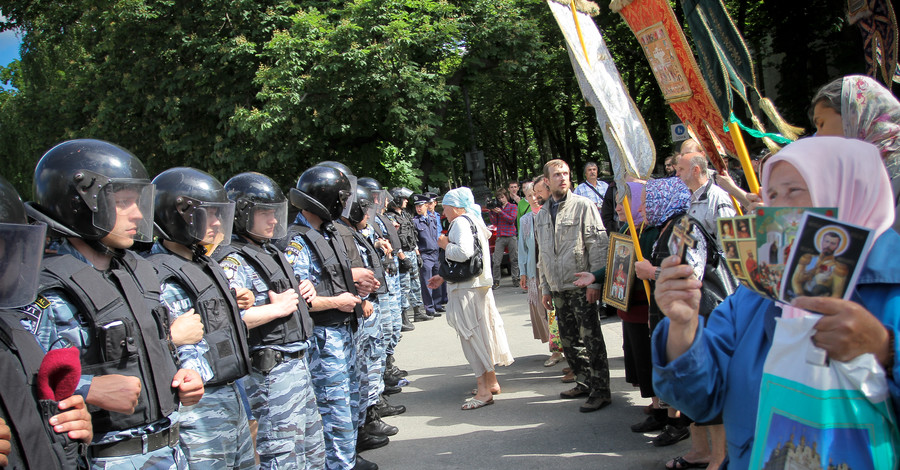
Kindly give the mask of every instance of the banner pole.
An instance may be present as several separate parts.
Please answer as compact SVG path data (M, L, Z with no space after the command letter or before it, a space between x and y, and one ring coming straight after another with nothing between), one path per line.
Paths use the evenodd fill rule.
M627 191L627 184L624 193L623 205L630 231L631 236L635 251L636 257L638 261L643 261L644 259L641 248L639 244L639 240L633 219L630 202L630 191ZM650 288L648 280L642 280L645 288L645 292L647 296L648 304L650 303Z

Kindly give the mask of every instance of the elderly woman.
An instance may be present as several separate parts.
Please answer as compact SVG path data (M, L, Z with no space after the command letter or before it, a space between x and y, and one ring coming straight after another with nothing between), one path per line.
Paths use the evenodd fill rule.
M678 257L670 257L663 262L655 293L658 304L668 318L659 325L653 339L654 386L660 397L697 419L704 420L722 412L728 441L728 468L748 468L754 434L764 364L772 342L775 318L802 309L822 313L812 341L837 361L847 361L865 353L872 353L888 373L890 392L896 408L900 394L900 373L893 359L899 347L894 335L900 323L900 311L895 300L900 294L900 273L894 260L900 245L900 236L890 228L894 220L890 183L877 148L865 142L835 137L814 137L789 144L769 161L763 171L763 193L766 205L798 207L837 207L840 220L873 229L877 239L862 259L866 260L853 295L857 302L840 299L799 297L791 306L777 303L741 287L712 313L705 323L697 320L701 283L693 277L691 267L680 264Z
M494 370L495 365L508 365L513 362L502 321L495 304L491 287L493 283L488 242L489 232L482 219L480 206L476 205L470 188L463 187L449 191L442 200L443 212L450 224L448 235L439 237L439 246L444 249L446 259L459 262L465 261L474 256L482 256L483 272L469 281L448 282L447 320L459 336L464 354L478 379L475 395L462 405L462 410L470 410L493 404L493 395L501 391ZM428 286L433 289L437 288L445 281L438 275L429 279ZM476 253L472 225L473 223L481 246L481 253Z

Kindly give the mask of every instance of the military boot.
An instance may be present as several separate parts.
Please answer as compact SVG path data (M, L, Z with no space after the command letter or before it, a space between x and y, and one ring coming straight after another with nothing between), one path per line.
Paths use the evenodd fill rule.
M401 330L402 332L411 331L415 329L414 324L410 320L410 308L407 307L403 309L401 313L402 321Z
M356 459L356 463L352 470L378 470L378 465L372 462L366 460L357 454Z
M358 434L356 448L357 452L361 452L367 450L375 449L386 446L390 442L388 437L383 435L375 435L366 431L366 426L363 426L358 429Z
M380 396L378 402L374 405L376 410L380 416L385 417L398 415L402 414L406 412L406 407L402 405L390 405L384 397L385 396Z
M417 322L420 321L425 321L432 320L435 318L427 314L427 313L422 305L418 305L413 308L414 314L413 321Z
M367 433L371 435L390 436L397 434L399 430L396 426L392 426L382 421L375 408L375 406L370 406L366 412L366 419L364 427L363 427Z

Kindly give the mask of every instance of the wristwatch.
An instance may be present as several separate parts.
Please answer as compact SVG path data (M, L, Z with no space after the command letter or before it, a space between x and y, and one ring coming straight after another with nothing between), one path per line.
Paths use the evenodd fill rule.
M661 267L656 267L655 270L653 279L657 281L661 272Z

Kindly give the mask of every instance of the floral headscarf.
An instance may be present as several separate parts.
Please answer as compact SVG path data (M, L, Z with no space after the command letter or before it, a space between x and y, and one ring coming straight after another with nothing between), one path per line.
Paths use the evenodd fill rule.
M676 214L686 212L690 206L691 192L684 182L676 177L661 179L656 179L648 181L645 186L645 207L644 212L648 226L658 226Z
M886 88L872 78L860 75L851 75L843 78L842 85L841 112L844 137L855 138L874 144L881 151L881 157L891 179L900 176L900 101Z

